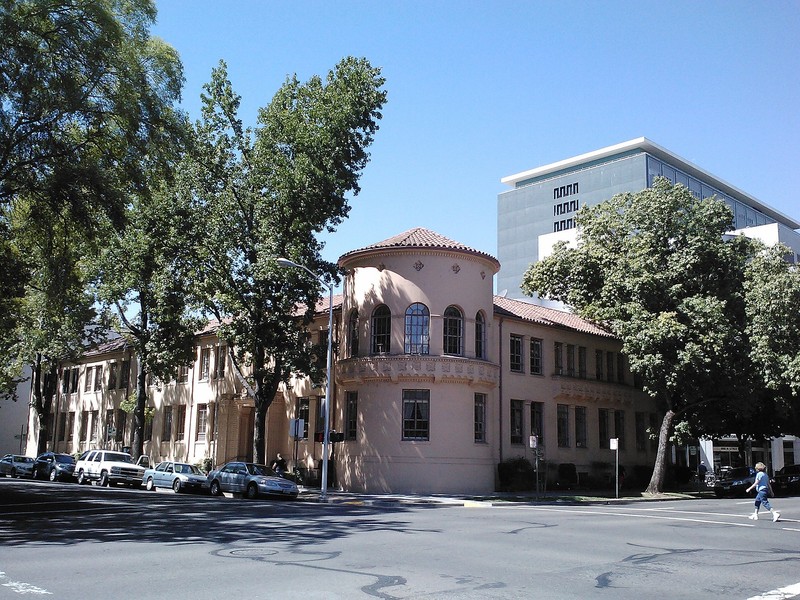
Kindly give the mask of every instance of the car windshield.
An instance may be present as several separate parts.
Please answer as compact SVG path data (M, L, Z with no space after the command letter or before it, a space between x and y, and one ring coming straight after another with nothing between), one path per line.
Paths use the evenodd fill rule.
M264 465L254 464L248 464L248 468L249 472L253 475L264 476L276 476L276 473L270 468Z
M120 462L133 463L132 457L130 455L123 453L107 452L104 460L111 461Z
M75 462L74 458L72 456L68 455L55 455L55 460L60 463L67 464L74 464Z
M191 474L201 474L198 468L193 465L184 463L175 463L174 469L176 473Z
M730 471L727 478L734 479L744 478L751 475L750 468L748 467L742 467L738 468L735 468Z

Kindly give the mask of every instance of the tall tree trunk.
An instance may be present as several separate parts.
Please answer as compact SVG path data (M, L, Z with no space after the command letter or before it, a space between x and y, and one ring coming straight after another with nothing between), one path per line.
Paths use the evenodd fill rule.
M651 494L660 494L663 490L663 484L665 476L667 463L666 461L669 437L675 413L671 408L666 413L662 421L659 436L658 448L652 476L649 484L645 492Z
M37 439L37 455L47 451L47 444L49 436L48 426L48 417L51 411L58 379L58 368L55 362L46 363L42 353L37 353L32 368L32 395L30 403L36 413ZM44 368L48 368L47 372L43 373Z
M146 381L147 377L146 360L146 351L143 344L137 359L136 394L136 403L133 414L132 442L131 453L136 461L143 453L143 440L145 421L145 412L147 397L147 388Z

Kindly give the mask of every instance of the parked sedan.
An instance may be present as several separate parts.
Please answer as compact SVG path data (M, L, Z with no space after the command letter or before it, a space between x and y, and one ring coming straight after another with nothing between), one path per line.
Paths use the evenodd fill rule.
M717 497L730 496L742 496L746 495L746 490L754 483L756 473L754 468L750 467L737 467L728 471L717 480L714 486L714 492Z
M0 476L21 477L32 477L34 460L33 458L27 456L7 454L0 461Z
M52 481L75 481L74 471L75 467L75 459L69 454L46 452L37 457L33 465L33 479L43 478Z
M270 468L264 465L245 462L234 461L224 464L221 468L213 470L209 473L207 480L212 495L218 496L225 492L240 493L248 498L252 499L262 495L285 496L296 498L300 492L294 482L283 478Z
M187 491L202 491L207 483L207 476L195 466L188 463L168 461L163 461L154 468L149 468L144 472L142 481L147 490L151 491L158 487L172 488L175 493Z
M800 492L800 464L786 466L776 472L774 478L774 487L776 494L785 493L796 493Z

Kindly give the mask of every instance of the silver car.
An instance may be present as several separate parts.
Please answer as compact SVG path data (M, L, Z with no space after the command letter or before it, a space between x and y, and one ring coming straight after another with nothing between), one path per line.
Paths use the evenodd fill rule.
M209 473L207 481L212 495L218 496L225 492L240 493L251 500L261 495L281 496L295 498L300 494L297 486L293 481L282 478L277 473L267 466L246 462L235 461L224 464L221 468L213 470Z
M207 484L207 476L195 466L188 463L169 461L163 461L154 468L147 469L144 473L142 482L148 491L159 487L172 488L175 493L187 491L201 491Z
M31 457L20 455L6 454L0 461L0 476L21 477L33 477L33 471L34 459Z

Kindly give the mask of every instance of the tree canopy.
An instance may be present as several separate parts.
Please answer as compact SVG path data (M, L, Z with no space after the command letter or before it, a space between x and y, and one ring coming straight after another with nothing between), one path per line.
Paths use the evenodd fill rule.
M672 186L666 179L658 179L652 187L637 193L620 194L599 205L581 208L577 216L578 246L557 245L552 255L531 266L524 276L522 290L564 302L582 316L605 325L620 338L632 371L641 378L645 391L658 400L666 414L659 433L659 448L649 492L662 490L667 445L674 418L688 413L701 420L729 411L729 417L752 416L765 407L754 399L773 401L775 396L763 397L759 357L750 352L758 294L764 293L772 273L780 266L759 243L743 236L729 236L733 215L725 203L714 199L697 199L684 186ZM776 314L765 318L761 335L776 324L771 319L785 309L776 305ZM731 418L716 420L719 427L731 426ZM789 360L783 347L777 349L782 361ZM796 270L784 269L791 279L796 280ZM772 349L764 349L761 357L769 355Z
M203 96L202 120L195 125L196 149L181 168L180 192L194 203L197 250L197 296L207 312L220 322L219 334L226 342L240 383L255 400L254 455L264 461L266 412L281 382L287 381L292 373L313 373L316 350L308 344L304 327L312 317L320 291L320 283L299 270L280 268L274 259L282 256L304 265L332 283L337 277L335 265L322 260L317 233L334 230L349 213L349 196L359 193L358 181L369 157L366 149L371 145L386 97L383 77L366 60L351 58L342 59L324 78L314 76L305 83L292 76L281 86L268 106L259 110L256 128L244 128L238 114L240 99L233 91L224 61L214 71ZM303 320L296 317L297 306L307 307Z

